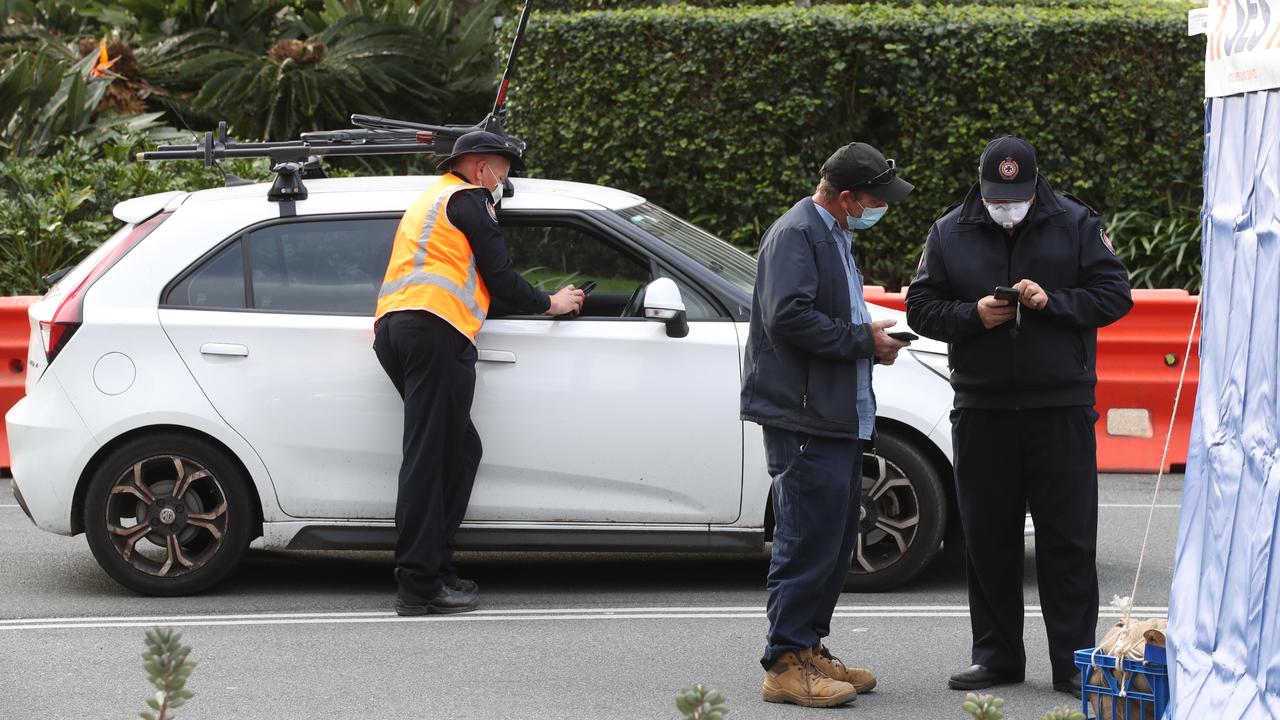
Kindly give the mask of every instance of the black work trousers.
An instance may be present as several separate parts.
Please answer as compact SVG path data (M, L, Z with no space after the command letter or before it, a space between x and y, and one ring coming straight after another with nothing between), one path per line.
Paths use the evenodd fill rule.
M1023 580L1025 511L1029 507L1035 527L1035 565L1054 681L1068 680L1076 673L1072 652L1094 645L1099 606L1096 554L1098 492L1094 424L1098 416L1090 406L1022 410L958 409L952 412L957 497L966 545L968 591L973 640L971 660L1006 676L1021 678L1025 673Z
M767 581L767 615L769 623L766 649L760 661L766 670L772 667L783 653L815 647L830 631L831 619L849 571L860 526L862 441L821 437L765 426L763 430L769 474L773 477L773 506L775 522L772 543L772 558Z
M454 537L465 515L483 450L479 435L470 417L476 379L477 349L469 339L444 320L425 311L400 311L387 314L379 321L374 342L376 356L404 401L403 459L399 475L395 519L397 534L395 553L396 575L402 596L412 600L425 600L436 594L447 579L457 578L452 563Z

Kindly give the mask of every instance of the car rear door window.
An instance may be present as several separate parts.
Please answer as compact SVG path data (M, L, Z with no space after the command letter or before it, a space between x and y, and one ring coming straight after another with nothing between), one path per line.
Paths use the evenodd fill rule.
M260 311L358 315L373 315L398 222L397 218L369 218L277 224L255 230L248 235L253 307Z
M167 295L166 305L182 307L237 310L246 308L245 278L245 267L240 242L236 241L225 247L183 278Z
M383 216L290 221L257 227L241 234L178 279L166 296L164 305L174 307L229 310L254 310L267 312L373 316L399 217Z

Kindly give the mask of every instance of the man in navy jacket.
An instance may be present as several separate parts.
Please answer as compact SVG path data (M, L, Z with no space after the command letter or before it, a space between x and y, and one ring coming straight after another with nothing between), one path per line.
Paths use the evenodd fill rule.
M906 298L908 321L917 332L948 343L955 410L952 414L956 488L966 546L970 612L973 637L971 667L950 677L951 688L971 690L1024 680L1022 580L1024 513L1029 506L1036 529L1036 566L1055 690L1078 693L1080 679L1073 662L1073 651L1094 645L1099 597L1095 559L1098 493L1094 426L1096 330L1123 317L1132 306L1127 272L1103 231L1098 213L1069 195L1056 193L1039 173L1033 146L1018 137L1006 136L989 143L980 161L980 179L963 202L951 208L931 228L921 262ZM1013 288L1017 300L996 298L996 287Z
M802 199L768 229L761 243L741 396L741 417L762 424L769 472L774 477L772 498L775 522L768 585L768 645L761 661L766 671L763 692L765 701L824 707L844 704L876 686L876 677L867 670L846 667L822 644L849 568L860 525L862 448L874 433L875 398L871 388L872 363L891 364L905 344L888 336L884 329L894 321L872 322L862 297L862 279L852 255L853 231L869 229L886 211L889 203L904 199L914 187L897 176L895 164L869 145L853 142L837 150L823 166L815 195Z

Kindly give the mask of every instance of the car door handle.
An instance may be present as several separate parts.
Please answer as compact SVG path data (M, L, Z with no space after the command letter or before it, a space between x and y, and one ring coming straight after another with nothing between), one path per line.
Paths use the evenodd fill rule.
M517 359L514 352L506 351L483 349L478 349L478 360L482 362L515 363Z
M249 350L246 345L219 343L205 343L200 348L201 354L208 355L247 357L249 354Z

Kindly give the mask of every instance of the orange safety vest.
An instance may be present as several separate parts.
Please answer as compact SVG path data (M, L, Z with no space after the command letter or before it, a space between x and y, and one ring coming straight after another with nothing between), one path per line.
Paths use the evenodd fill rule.
M443 318L474 343L490 306L490 295L476 268L474 254L465 234L449 222L446 209L449 200L457 191L478 188L452 173L447 173L434 182L406 211L397 229L387 270L377 303L376 317L380 319L389 312L405 310L423 310Z

